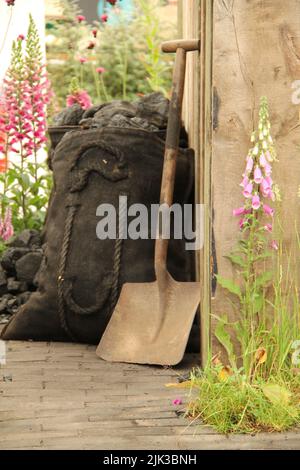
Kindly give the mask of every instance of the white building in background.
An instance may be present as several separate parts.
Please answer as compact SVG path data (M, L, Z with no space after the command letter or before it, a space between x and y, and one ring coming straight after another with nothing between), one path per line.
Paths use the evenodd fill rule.
M0 5L0 84L9 65L10 61L11 46L13 41L20 34L26 35L29 21L29 14L31 13L36 23L40 33L41 41L44 42L45 34L45 9L44 0L15 0L15 4L12 8L7 6L5 1L1 0ZM11 9L12 11L12 17L11 14Z

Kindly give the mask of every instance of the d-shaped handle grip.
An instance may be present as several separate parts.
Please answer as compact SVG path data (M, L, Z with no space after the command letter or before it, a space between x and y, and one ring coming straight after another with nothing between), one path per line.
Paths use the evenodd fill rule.
M183 49L188 52L189 51L199 51L200 49L200 40L196 39L186 39L182 40L175 40L169 41L162 43L162 51L168 53L175 53L179 47L180 48Z

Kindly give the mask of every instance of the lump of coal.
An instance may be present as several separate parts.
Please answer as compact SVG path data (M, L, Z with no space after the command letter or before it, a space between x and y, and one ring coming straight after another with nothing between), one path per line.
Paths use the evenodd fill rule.
M164 97L162 93L158 92L143 96L137 103L137 109L136 116L143 119L148 121L151 124L160 128L167 128L169 105L169 100Z
M40 248L42 244L41 236L39 232L35 230L25 229L20 234L15 237L14 237L12 241L8 243L8 246L13 247L17 247Z
M30 252L30 249L26 248L16 247L11 247L6 250L3 255L1 261L2 268L9 274L10 274L14 275L15 271L15 265L17 261L18 260L25 255Z
M53 118L53 125L56 126L71 126L78 125L79 121L81 120L84 113L84 111L79 104L75 104L70 107L65 108L58 114Z
M32 284L34 280L36 274L40 267L42 259L42 252L30 252L18 260L15 265L16 269L17 278L18 280L27 282L28 284Z

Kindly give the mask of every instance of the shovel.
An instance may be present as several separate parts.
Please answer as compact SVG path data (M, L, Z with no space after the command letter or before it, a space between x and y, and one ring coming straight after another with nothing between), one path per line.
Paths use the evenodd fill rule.
M178 282L167 272L167 263L168 239L163 238L161 210L158 219L158 233L155 243L155 267L156 281L147 283L127 283L123 285L118 302L98 347L96 353L100 358L113 362L119 362L160 365L176 365L182 360L198 305L200 301L200 282ZM164 43L161 48L165 52L176 52L176 56L173 75L172 95L170 105L161 189L160 204L171 206L173 201L174 184L181 126L181 116L185 77L186 55L187 51L198 51L200 45L198 40L178 40Z

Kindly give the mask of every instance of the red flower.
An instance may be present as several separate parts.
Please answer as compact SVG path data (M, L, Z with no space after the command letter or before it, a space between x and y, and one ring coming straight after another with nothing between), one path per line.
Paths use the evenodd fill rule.
M7 6L14 6L15 2L15 0L5 0L7 4Z
M103 67L98 67L97 69L96 67L96 71L98 74L102 74L107 70Z
M21 41L25 40L25 36L23 34L19 34L17 38L17 40Z
M83 64L87 62L88 61L87 58L83 57L81 57L78 59L81 64Z
M97 29L93 29L92 32L92 33L95 39L97 36L98 30Z
M108 1L113 7L117 2L117 0L108 0Z
M86 17L82 15L78 15L76 18L78 22L79 23L80 23L86 20Z
M100 18L102 22L107 22L108 20L108 15L106 14L102 14Z
M96 43L94 41L90 41L87 47L87 49L93 49L95 47Z

